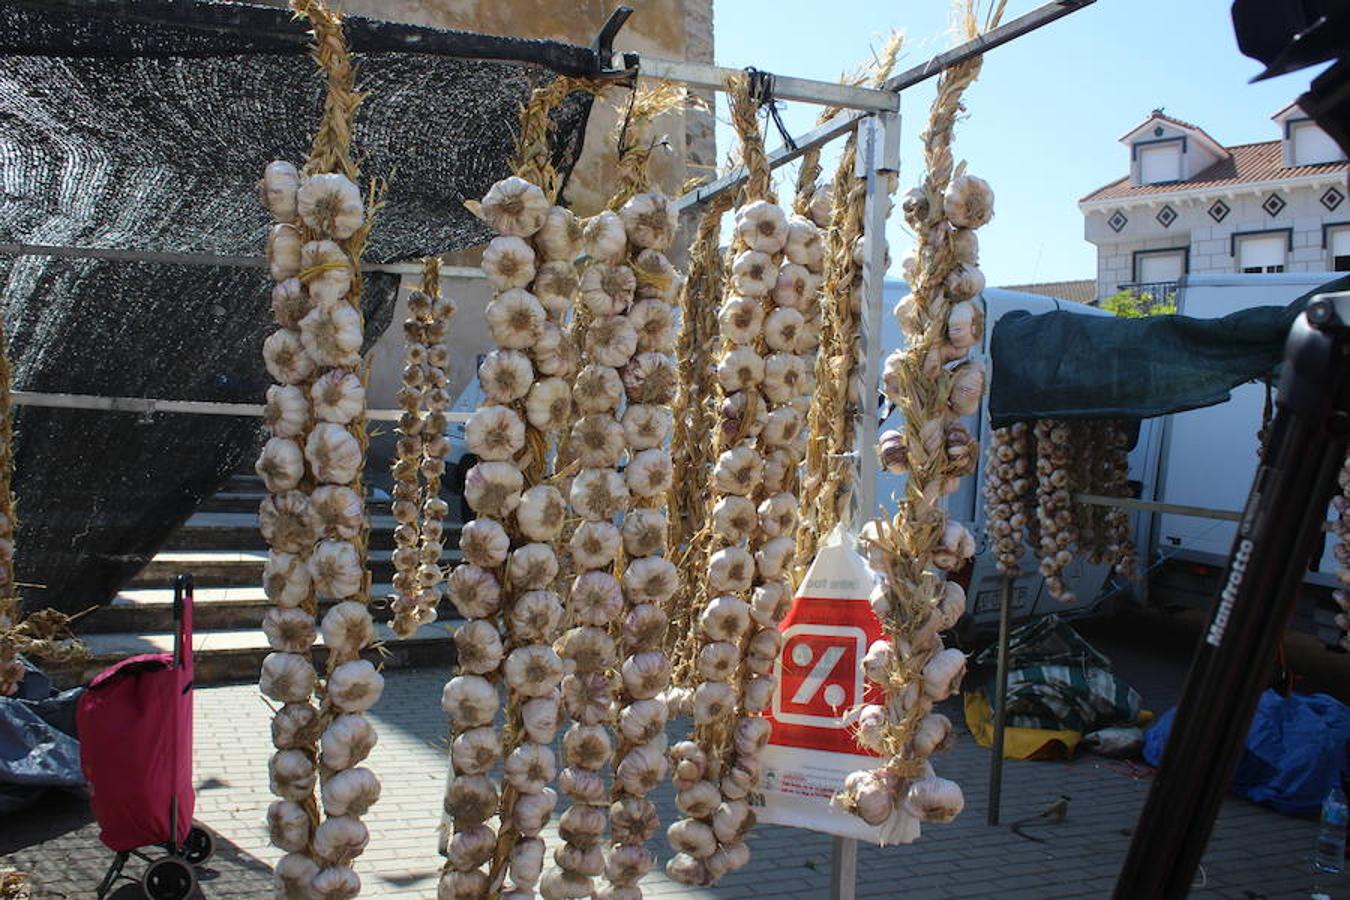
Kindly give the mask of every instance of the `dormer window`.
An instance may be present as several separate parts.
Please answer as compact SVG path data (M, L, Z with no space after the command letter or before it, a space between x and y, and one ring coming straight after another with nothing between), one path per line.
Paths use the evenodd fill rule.
M1183 140L1178 139L1153 142L1139 142L1135 147L1138 163L1138 183L1142 185L1175 182L1182 179L1182 154Z
M1292 120L1288 125L1289 158L1292 166L1314 165L1340 161L1345 158L1338 145L1320 128L1311 120Z

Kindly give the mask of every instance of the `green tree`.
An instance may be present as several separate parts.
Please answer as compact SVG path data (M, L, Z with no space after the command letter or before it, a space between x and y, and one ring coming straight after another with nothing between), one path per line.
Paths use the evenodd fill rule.
M1129 318L1173 314L1177 312L1174 295L1168 295L1157 299L1152 292L1146 291L1141 292L1131 289L1122 289L1115 294L1102 300L1098 306L1120 317Z

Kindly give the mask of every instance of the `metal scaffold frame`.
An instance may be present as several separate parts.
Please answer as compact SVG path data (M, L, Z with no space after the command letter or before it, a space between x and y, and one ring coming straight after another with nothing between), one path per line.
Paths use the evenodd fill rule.
M866 181L862 313L858 337L864 350L864 383L873 389L880 383L883 288L886 271L885 225L891 205L888 182L899 169L900 93L948 69L1093 4L1096 0L1054 0L886 80L874 88L764 73L774 98L835 107L843 110L824 123L767 154L769 169L776 169L829 142L858 130L857 177ZM728 91L728 80L742 70L613 51L613 40L634 10L620 5L592 42L593 70L589 76L631 86L640 78L678 83L703 90ZM262 405L43 393L14 391L16 405L123 411L147 416L159 413L261 417ZM39 256L257 268L267 267L264 258L6 243L0 245L0 256ZM874 452L879 422L870 404L864 401L854 413L857 432L856 485L849 516L858 524L876 510L878 463ZM133 15L181 27L230 30L230 10L217 10L209 20L193 19L189 6L172 0L138 0ZM831 900L854 900L858 842L835 837L831 884ZM690 209L730 191L739 190L749 176L740 167L682 195L673 202L679 211ZM484 36L418 29L417 52L455 56ZM392 263L362 266L365 271L420 275L421 263ZM1005 668L1009 591L1003 593L1000 670ZM443 267L443 276L482 277L477 268ZM118 7L123 0L82 0L109 8L132 14L130 7ZM397 419L398 410L369 410L369 419ZM395 43L404 38L391 32L383 39ZM449 418L462 422L468 415L454 412ZM1091 502L1105 503L1108 498L1091 498ZM1002 708L996 710L1001 729ZM46 0L69 4L74 0Z

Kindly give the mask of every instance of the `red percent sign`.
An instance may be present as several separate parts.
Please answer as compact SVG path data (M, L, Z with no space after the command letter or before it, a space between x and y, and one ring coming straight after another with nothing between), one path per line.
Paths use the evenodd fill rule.
M882 637L882 628L866 599L828 599L804 597L795 599L791 610L780 626L784 640L776 668L777 686L772 705L772 744L843 753L874 755L857 744L844 719L845 712L865 702L880 702L881 690L865 681L860 664L870 643Z

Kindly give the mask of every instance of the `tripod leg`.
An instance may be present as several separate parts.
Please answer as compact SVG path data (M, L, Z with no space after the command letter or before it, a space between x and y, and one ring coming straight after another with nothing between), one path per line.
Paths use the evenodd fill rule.
M120 875L125 864L130 856L127 852L118 852L98 888L96 895L98 900L102 900Z

